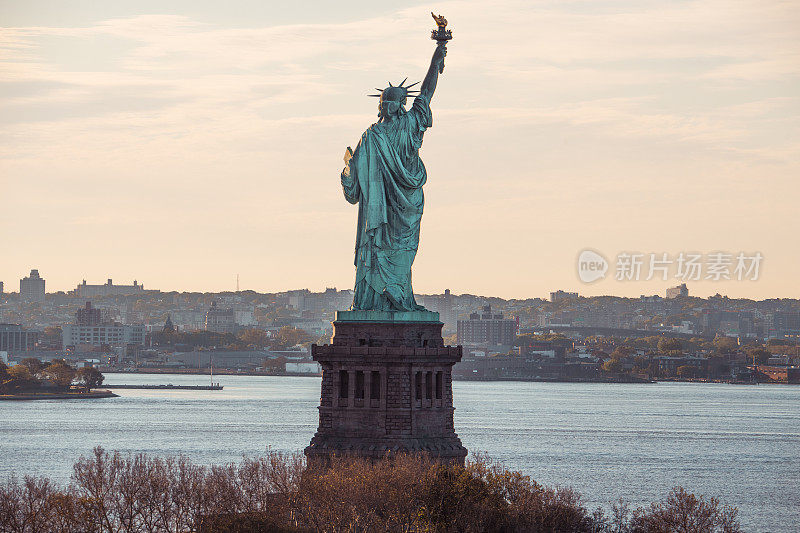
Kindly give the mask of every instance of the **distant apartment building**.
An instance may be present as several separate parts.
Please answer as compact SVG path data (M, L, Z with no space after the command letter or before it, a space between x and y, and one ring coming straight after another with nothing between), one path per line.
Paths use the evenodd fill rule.
M99 326L101 323L101 310L93 307L91 302L86 302L84 308L79 308L76 313L76 325L83 326Z
M86 302L84 307L77 309L75 316L75 323L62 326L63 347L85 344L96 346L106 346L145 345L145 327L141 325L125 325L109 321L103 321L100 309L94 308L90 302Z
M109 278L105 284L99 285L87 284L85 279L77 287L73 293L82 298L88 298L112 296L125 296L141 294L144 291L143 284L138 284L136 280L130 285L114 285L112 279Z
M321 365L317 362L311 361L309 362L286 362L284 366L285 366L285 372L289 373L312 374L319 374L321 371Z
M555 303L565 300L573 299L577 299L580 295L576 292L568 292L561 290L550 293L550 302Z
M331 331L331 322L314 316L313 313L303 313L310 315L302 317L279 317L273 320L274 326L279 328L284 326L288 326L303 330L316 338L324 333Z
M234 322L237 326L241 326L248 327L256 326L258 323L255 317L253 305L248 307L241 307L233 309L234 315Z
M28 351L34 349L39 339L40 332L36 331L30 331L18 324L0 324L0 351L15 353Z
M4 284L1 280L0 282L0 294L1 296L4 292Z
M756 337L756 322L754 314L750 312L724 311L705 309L701 317L701 321L702 331L707 334L716 333L731 337Z
M572 314L570 323L574 326L593 327L616 328L620 326L619 314L612 308L611 308L602 305L594 308L582 309Z
M662 300L661 296L656 295L652 295L648 296L644 295L640 295L639 300L641 303L646 304L661 304Z
M74 324L70 324L62 326L63 347L85 344L96 346L106 346L145 345L145 327L141 325L125 325L113 323L93 326L85 326Z
M660 356L651 359L657 366L661 374L667 376L675 376L678 372L678 368L685 366L693 368L700 375L706 375L709 367L709 361L706 357L683 356Z
M522 356L534 356L553 359L557 358L562 359L566 356L567 350L575 344L570 341L557 342L551 341L535 341L529 343L525 346L519 346L518 353Z
M753 312L739 312L734 320L726 321L724 320L720 322L720 327L718 331L724 335L728 336L743 337L755 337L755 320Z
M220 333L235 333L237 328L235 320L235 315L234 310L229 308L225 309L218 307L216 301L213 301L205 316L205 330Z
M298 311L310 311L315 314L326 312L330 313L337 310L343 310L347 309L351 306L353 299L353 290L338 291L334 286L333 288L326 288L325 292L317 293L312 292L307 289L295 290L287 292L287 300L288 306Z
M288 291L287 295L288 297L288 305L289 307L299 311L306 309L306 298L312 293L307 289L296 290Z
M431 295L419 296L418 302L429 310L434 312L438 312L440 321L445 325L444 330L451 330L456 328L457 317L457 313L455 312L454 297L449 289L445 289L444 294L440 295Z
M516 320L504 318L502 313L492 313L491 306L484 306L481 313L472 313L468 320L458 320L457 327L457 344L512 345L516 338L517 326Z
M185 331L192 331L201 330L205 328L206 311L189 309L180 309L171 311L172 323L179 329Z
M671 330L676 333L687 334L692 334L696 332L696 328L693 322L684 320L680 325L672 325Z
M562 310L564 311L547 312L543 313L540 321L542 326L569 326L578 321L579 317L579 312L572 310Z
M765 338L785 338L787 337L800 338L800 312L796 311L776 311L771 313L767 313L764 317L763 325Z
M40 275L37 269L31 269L29 276L25 277L20 280L20 296L22 300L27 303L43 303L45 299L45 280Z
M688 297L689 293L686 283L682 283L682 284L675 287L668 288L666 291L666 299L672 299L682 297Z

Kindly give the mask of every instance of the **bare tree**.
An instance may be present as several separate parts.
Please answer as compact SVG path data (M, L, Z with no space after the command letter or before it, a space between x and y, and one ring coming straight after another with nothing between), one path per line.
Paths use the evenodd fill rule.
M0 487L0 533L52 532L57 533L174 533L236 531L321 532L482 532L486 531L592 533L738 533L740 529L734 509L676 487L665 500L631 512L624 502L615 503L609 518L599 509L590 514L581 502L580 494L568 488L548 488L479 454L462 467L441 464L424 455L398 454L376 462L352 457L335 457L327 464L307 464L302 454L283 454L269 450L262 457L242 459L241 463L207 467L193 464L185 457L165 458L110 453L97 446L90 457L82 457L75 463L71 484L65 488L55 487L47 478L11 478Z

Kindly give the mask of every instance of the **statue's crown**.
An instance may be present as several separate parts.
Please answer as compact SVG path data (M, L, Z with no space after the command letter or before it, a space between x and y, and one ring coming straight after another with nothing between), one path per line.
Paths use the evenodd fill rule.
M410 88L418 84L420 82L416 82L406 86L403 84L407 81L406 77L397 87L389 82L389 87L382 89L376 88L377 94L371 94L368 96L381 98L381 100L389 100L403 102L406 100L409 94L416 94L420 92L417 90L410 90Z

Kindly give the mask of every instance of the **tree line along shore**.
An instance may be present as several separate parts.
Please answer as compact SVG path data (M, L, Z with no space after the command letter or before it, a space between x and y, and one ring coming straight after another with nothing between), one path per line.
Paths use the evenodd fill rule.
M91 390L100 386L104 380L103 374L97 369L90 366L75 368L62 359L58 359L45 363L35 358L25 358L17 364L9 367L0 360L0 400L76 399L86 399L105 398L117 396L109 391Z
M286 454L269 450L260 457L244 457L240 463L211 466L193 464L187 457L163 457L108 452L99 447L88 457L81 457L74 465L70 484L62 486L45 477L12 477L0 486L0 532L46 531L55 533L100 532L161 532L165 533L258 532L485 532L652 533L671 532L736 533L741 531L737 510L714 499L695 495L682 488L675 488L658 501L637 508L609 494L609 508L588 509L579 493L569 488L549 488L482 455L473 456L464 466L440 464L423 455L399 454L374 462L351 457L334 457L326 464L307 462L302 453Z

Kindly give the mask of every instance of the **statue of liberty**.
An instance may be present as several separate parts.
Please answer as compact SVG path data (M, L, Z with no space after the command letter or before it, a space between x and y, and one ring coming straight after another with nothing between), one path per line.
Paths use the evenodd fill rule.
M416 303L412 288L412 267L419 244L420 226L424 203L423 187L428 177L419 153L425 131L433 125L430 103L436 87L439 74L443 71L447 40L438 40L427 74L417 92L410 89L417 83L405 86L405 80L395 87L391 84L374 96L379 97L379 120L364 132L355 150L347 148L341 179L344 195L348 202L359 205L355 252L356 280L352 310L419 311L425 309ZM410 109L405 109L408 95L418 92ZM440 30L444 36L444 27L437 18Z

